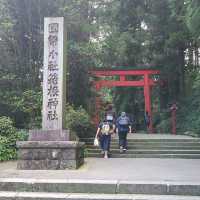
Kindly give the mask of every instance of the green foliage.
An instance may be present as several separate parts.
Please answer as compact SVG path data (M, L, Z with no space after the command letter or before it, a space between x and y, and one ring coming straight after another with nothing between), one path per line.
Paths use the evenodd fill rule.
M169 117L168 119L162 120L160 124L156 126L156 131L160 133L170 133L171 131L171 122Z
M200 108L200 75L198 74L194 80L193 86L191 90L191 94L180 102L177 119L177 128L179 132L188 132L186 131L192 132L200 136L200 114L199 116Z
M129 69L136 69L150 68L154 66L161 71L161 78L166 83L164 88L155 87L157 96L153 95L152 103L160 97L161 108L165 108L171 101L178 100L181 104L178 128L181 132L193 128L198 132L199 117L196 113L199 97L197 90L183 102L181 97L185 97L185 88L189 88L187 80L191 78L190 84L198 85L198 80L194 80L190 73L198 74L199 70L199 39L200 27L199 23L200 15L200 1L196 0L116 0L66 0L44 0L40 1L32 0L16 0L12 1L0 0L0 109L0 116L8 116L12 118L17 128L32 128L41 126L41 108L42 96L41 92L43 52L43 17L65 16L67 22L68 42L68 85L68 102L74 105L77 117L80 117L77 110L81 106L92 114L91 104L94 105L91 92L88 71L93 68L120 68ZM114 101L117 111L126 110L136 115L139 121L143 118L144 108L143 90L136 88L117 88L112 90L104 91L106 101ZM163 120L163 126L167 125L167 118L159 118L154 120L155 126ZM195 111L191 114L187 111L188 107ZM87 124L83 116L83 121Z
M16 130L14 126L13 127L13 123L10 118L6 117L2 116L4 117L0 117L0 135L3 136L9 136L15 134Z
M0 115L7 115L13 119L15 121L16 127L21 128L37 128L41 127L41 111L42 99L42 95L41 91L29 90L27 90L21 93L14 91L13 92L9 91L4 91L0 92L0 98L1 96L0 104L2 104L1 108L0 109Z
M9 139L9 138L4 137L0 136L0 161L10 160L16 158L16 148L12 148L11 146L12 144Z
M27 139L28 134L24 131L17 131L15 127L14 128L13 123L10 118L6 117L0 117L0 161L8 160L12 159L16 159L17 157L16 141L23 140Z
M22 96L17 99L19 100L13 101L14 106L16 110L21 111L27 116L28 127L26 126L24 127L29 128L37 128L41 127L41 117L42 99L42 92L40 91L28 90L24 92L23 92Z
M199 39L200 33L200 23L199 25L200 17L200 2L197 0L187 0L186 2L187 8L186 17L185 17L187 25L193 35Z
M69 86L68 97L69 103L73 104L74 106L79 107L81 104L86 110L88 107L88 105L90 97L90 86L88 73L89 69L94 63L92 57L96 55L94 55L95 50L90 44L82 43L77 44L74 42L69 42ZM89 51L94 52L89 54Z
M94 135L95 133L93 127L91 123L91 120L87 112L81 107L79 107L76 109L72 106L68 105L66 108L66 127L72 131L80 138L86 138Z
M164 110L158 114L160 115L154 118L156 118L157 118L157 122L155 123L156 120L154 119L154 124L153 124L156 130L156 132L163 133L171 133L171 118L170 111L168 110Z

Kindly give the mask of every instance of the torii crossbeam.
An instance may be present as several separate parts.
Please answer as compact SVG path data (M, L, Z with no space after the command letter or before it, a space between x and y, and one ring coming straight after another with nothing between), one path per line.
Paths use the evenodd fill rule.
M152 75L156 75L160 74L160 70L94 70L90 72L93 76L99 77L114 76L119 76L118 80L100 80L94 81L94 86L97 92L98 91L104 87L143 87L144 89L145 107L145 111L149 113L150 117L150 123L149 130L151 133L153 129L152 125L152 121L151 100L151 87L157 84L157 81L152 79L150 76ZM96 97L96 101L95 103L96 107L95 112L95 118L94 120L97 125L99 121L100 101L99 97ZM127 80L128 75L129 76L141 76L141 80Z

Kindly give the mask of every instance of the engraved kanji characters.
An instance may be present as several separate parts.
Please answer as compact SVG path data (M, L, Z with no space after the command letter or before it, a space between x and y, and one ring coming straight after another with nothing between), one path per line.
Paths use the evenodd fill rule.
M48 84L51 85L51 84L56 85L58 84L58 74L56 73L50 73L48 77Z
M57 23L53 23L49 24L49 33L58 33L59 24Z
M58 104L58 99L56 98L51 98L49 99L48 100L48 105L47 105L49 108L50 109L54 108L55 110Z
M48 57L48 79L47 81L48 85L47 90L48 88L47 96L48 94L47 110L48 108L47 116L47 120L51 120L50 121L54 120L58 120L57 108L59 103L58 99L57 97L59 96L58 77L58 32L59 24L57 23L53 23L49 24L49 29L48 46L49 50Z
M56 110L51 111L53 110L49 110L47 116L47 120L57 120L58 118L58 116Z

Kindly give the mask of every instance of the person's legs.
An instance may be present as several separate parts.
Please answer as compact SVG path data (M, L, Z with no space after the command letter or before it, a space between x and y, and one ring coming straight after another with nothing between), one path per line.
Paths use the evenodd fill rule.
M103 146L104 142L104 138L103 135L100 135L99 139L101 151L102 154L104 154L104 144Z
M104 156L105 155L106 147L106 135L102 135L102 155Z
M122 148L123 149L124 149L125 141L125 132L123 132L125 131L121 132L122 146L121 144Z
M110 147L111 139L111 135L109 135L108 144L108 152L110 152Z
M104 158L108 158L108 154L109 148L111 137L110 135L105 135L104 142L104 151L105 155L104 153Z
M127 132L124 132L123 135L123 150L126 151L127 149Z
M123 132L118 132L119 140L119 144L120 152L122 152L123 148Z
M104 158L108 158L108 151L105 151L104 154Z

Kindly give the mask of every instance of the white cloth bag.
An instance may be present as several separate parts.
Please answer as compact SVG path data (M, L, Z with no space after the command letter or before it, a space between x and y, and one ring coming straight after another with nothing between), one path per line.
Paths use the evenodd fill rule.
M94 146L99 146L99 142L98 138L95 137L94 142Z

